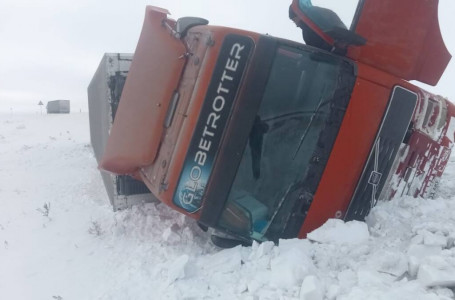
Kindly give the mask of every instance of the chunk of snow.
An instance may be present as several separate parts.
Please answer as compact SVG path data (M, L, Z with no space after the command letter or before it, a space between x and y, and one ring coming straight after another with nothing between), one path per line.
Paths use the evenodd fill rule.
M253 294L257 292L262 286L262 284L258 281L254 279L247 284L247 286L248 292L253 293Z
M327 299L331 300L335 300L337 296L338 295L340 294L340 290L341 290L339 285L332 285L328 287L326 295Z
M364 243L368 241L369 237L369 232L366 223L357 221L344 222L344 221L337 219L329 219L324 225L317 229L309 233L308 233L307 237L309 240L321 243L334 244L341 244L354 245Z
M358 281L358 285L361 287L375 286L379 286L383 283L384 279L383 274L380 273L374 270L367 268L361 268L357 273Z
M388 274L398 278L405 274L408 270L408 257L402 253L398 253L387 250L380 250L372 257L367 261L366 266L380 273L384 274Z
M434 288L435 292L440 299L444 299L451 300L455 299L455 295L454 291L451 290L447 288Z
M419 245L411 244L407 251L409 262L409 273L412 277L416 277L421 263L424 259L430 256L439 255L441 254L442 248L439 246Z
M299 297L300 295L300 300L323 300L324 292L323 288L320 282L316 276L310 275L311 276L306 276L303 282L301 287Z
M187 255L182 255L174 261L171 265L168 271L168 284L171 284L177 280L185 277L185 268L187 265L189 260L189 256Z
M440 255L436 255L425 257L421 262L417 276L417 279L424 285L428 287L433 287L437 286L442 287L455 287L455 258L453 254L450 250L443 250Z
M264 257L265 256L270 254L272 250L275 246L273 242L269 241L268 241L260 244L256 252L256 258Z
M454 288L455 286L455 266L445 266L443 267L439 266L435 266L428 264L422 264L419 269L417 276L418 280L428 287L436 287L434 286Z
M170 228L166 228L163 232L162 236L163 240L170 244L177 244L181 239L179 235Z
M238 246L233 248L229 249L222 250L219 252L207 257L207 261L204 267L207 271L208 270L219 273L230 273L239 271L241 267L242 261L242 246Z
M429 232L425 232L425 234L423 234L423 243L424 245L433 246L439 246L444 248L447 247L448 243L448 237L441 235Z
M306 247L304 246L307 242L303 240L293 239L295 240L280 240L280 244L277 250L277 255L270 261L271 273L270 282L276 287L285 289L297 285L301 284L305 276L314 273L315 267L311 259L305 251ZM301 243L301 247L287 247L292 244L296 245Z

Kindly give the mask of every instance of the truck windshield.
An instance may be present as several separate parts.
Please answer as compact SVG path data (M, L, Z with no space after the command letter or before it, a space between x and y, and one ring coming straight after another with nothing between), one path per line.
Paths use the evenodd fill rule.
M328 117L333 107L333 99L340 83L343 61L328 54L321 54L285 46L280 46L277 51L269 76L268 82L246 146L225 206L218 225L229 232L258 240L272 239L267 235L285 228L287 221L282 216L291 214L293 207L289 196L295 190L295 186L303 181L307 174L309 165L314 158L314 153L320 136L327 123Z

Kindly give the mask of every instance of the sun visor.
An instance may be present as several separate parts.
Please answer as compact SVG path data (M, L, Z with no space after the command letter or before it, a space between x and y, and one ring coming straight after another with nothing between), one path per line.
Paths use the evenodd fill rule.
M406 80L415 80L435 86L444 72L451 58L441 35L438 18L438 0L360 0L354 18L350 27L338 26L337 14L325 8L313 6L309 0L298 0L294 0L291 6L293 12L305 26L326 43L335 48L344 48L347 57L362 63L369 65Z
M163 24L163 20L175 24L174 20L166 19L168 11L148 5L142 30L122 94L115 118L100 165L102 169L118 174L130 174L136 172L140 167L152 164L157 154L164 129L164 122L170 101L177 87L185 61L182 57L186 50L182 42L171 35L169 30Z

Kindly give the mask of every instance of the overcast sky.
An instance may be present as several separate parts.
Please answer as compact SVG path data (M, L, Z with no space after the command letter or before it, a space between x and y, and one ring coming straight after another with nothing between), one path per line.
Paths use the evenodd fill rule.
M227 1L207 0L130 0L126 1L114 0L38 0L0 0L0 111L39 111L38 102L59 99L70 99L73 111L87 111L87 97L86 90L104 52L134 52L142 25L146 5L153 5L167 8L171 13L172 18L187 16L199 16L207 19L213 24L240 28L294 40L301 41L300 31L288 18L288 8L291 0L231 0ZM440 25L446 45L450 52L455 55L455 39L454 28L455 0L440 0ZM455 59L453 59L437 87L426 87L429 91L446 96L455 102ZM336 0L344 6L353 0Z

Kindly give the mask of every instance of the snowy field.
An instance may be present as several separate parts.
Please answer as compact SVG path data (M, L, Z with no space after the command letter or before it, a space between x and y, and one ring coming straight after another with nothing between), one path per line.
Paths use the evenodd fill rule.
M112 213L90 145L88 115L76 113L71 115L19 114L0 114L0 299L16 300L149 299L246 299L250 300L301 299L313 300L330 299L413 299L454 299L455 275L455 162L453 155L441 185L437 200L403 198L381 204L373 210L366 223L331 220L310 235L308 240L282 240L278 247L271 243L221 250L211 244L207 235L190 220L162 205L156 204L141 205L125 211Z

